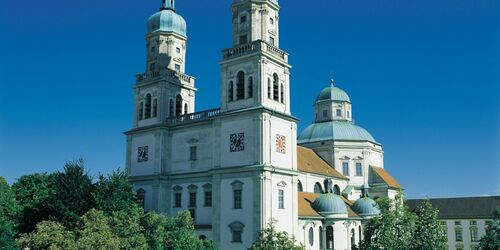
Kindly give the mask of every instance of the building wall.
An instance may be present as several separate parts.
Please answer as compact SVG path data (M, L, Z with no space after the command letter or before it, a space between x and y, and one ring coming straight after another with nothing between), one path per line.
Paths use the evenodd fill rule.
M470 218L468 219L445 219L441 220L442 226L446 231L448 241L447 245L449 250L460 249L467 250L471 250L478 249L479 243L480 238L485 235L487 226L486 221L492 221L492 219L478 219ZM478 236L476 241L472 241L471 229L477 229L477 236ZM457 230L462 232L462 240L457 242L456 232ZM476 225L472 224L476 223Z

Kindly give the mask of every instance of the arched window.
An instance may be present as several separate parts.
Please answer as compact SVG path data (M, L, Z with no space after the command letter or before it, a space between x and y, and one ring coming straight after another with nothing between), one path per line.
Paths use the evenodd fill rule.
M338 185L334 185L334 190L333 190L335 194L340 195L340 189Z
M318 182L316 182L314 186L314 193L323 193L322 187L320 183Z
M249 77L248 81L247 94L247 98L252 98L253 96L253 77Z
M327 226L326 229L326 248L329 249L335 249L334 246L334 231L332 226Z
M280 97L281 103L284 103L284 86L285 85L281 84L280 93Z
M354 248L355 244L356 246L355 239L355 230L353 229L351 229L351 238L350 236L351 242L351 248Z
M144 210L145 206L145 196L146 192L145 190L141 188L136 191L137 202Z
M176 97L176 109L175 113L177 117L178 116L182 115L182 97L179 93Z
M234 85L233 81L230 81L228 91L228 101L230 101L230 102L234 100Z
M314 234L313 227L310 227L309 230L308 234L309 238L309 243L312 247L314 244Z
M153 101L152 112L152 117L157 117L157 104L158 106L157 101L157 100L156 97Z
M152 99L151 94L147 94L145 100L145 119L147 119L151 117L151 107Z
M189 110L188 109L188 104L184 104L184 114L188 114Z
M140 102L138 109L138 120L142 120L143 118L143 112L144 106L143 102Z
M268 78L267 92L267 96L270 100L271 98L271 82L270 78Z
M173 117L174 115L174 106L173 101L174 100L170 99L169 104L169 117Z
M319 239L320 249L324 249L323 234L323 229L320 225L318 232L319 232Z
M300 179L297 184L297 191L299 192L303 192L303 187L301 181L300 183Z
M279 78L277 74L275 72L273 75L273 100L278 101L279 101Z
M236 98L237 100L244 99L245 87L245 83L244 85L245 80L245 76L244 72L240 71L237 75Z

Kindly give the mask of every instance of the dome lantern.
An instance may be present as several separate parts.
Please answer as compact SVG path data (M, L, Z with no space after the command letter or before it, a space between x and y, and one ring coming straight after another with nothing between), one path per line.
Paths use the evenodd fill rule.
M334 81L332 78L330 81L330 86L323 89L321 91L316 98L314 106L316 115L316 122L329 121L335 120L352 121L352 110L350 97L348 95L345 91L335 86L334 85Z

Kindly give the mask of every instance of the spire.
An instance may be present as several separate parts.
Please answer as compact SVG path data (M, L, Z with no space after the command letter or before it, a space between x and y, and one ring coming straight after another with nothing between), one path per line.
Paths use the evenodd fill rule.
M162 0L162 8L161 6L160 11L169 9L173 11L175 11L175 0Z

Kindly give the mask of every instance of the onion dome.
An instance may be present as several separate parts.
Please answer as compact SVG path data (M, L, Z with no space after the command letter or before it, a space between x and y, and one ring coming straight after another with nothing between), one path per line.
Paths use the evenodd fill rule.
M178 15L175 11L175 0L164 0L160 11L154 14L148 19L147 24L147 30L148 34L156 32L169 32L177 34L186 37L186 23L182 16Z
M369 186L365 184L362 190L362 197L360 198L354 203L352 207L353 211L357 213L359 216L364 217L371 217L380 215L380 211L377 204L373 199L369 198L369 192L368 194Z
M337 87L333 86L333 83L332 86L323 89L317 97L315 102L325 101L346 102L351 103L350 99L346 92L343 90Z
M347 209L346 205L340 196L336 194L330 193L324 193L314 200L312 207L321 215L328 218L343 217L347 217Z
M301 133L298 138L298 143L308 143L313 142L330 140L361 141L367 141L376 142L372 135L368 131L361 127L354 124L353 122L344 120L336 120L332 121L329 121L314 123L310 125L304 130Z

